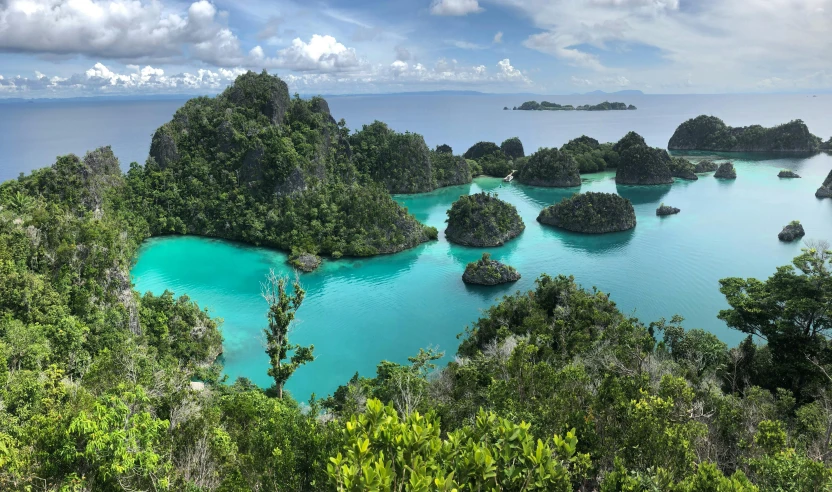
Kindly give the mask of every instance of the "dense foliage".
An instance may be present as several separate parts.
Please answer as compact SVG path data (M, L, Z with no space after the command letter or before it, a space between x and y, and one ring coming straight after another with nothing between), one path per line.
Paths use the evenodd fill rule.
M523 166L518 170L515 176L518 182L530 185L552 187L573 187L580 186L581 182L578 164L569 152L561 152L555 148L541 148L530 156Z
M407 176L407 183L433 180L426 147L418 135L389 132L383 124L372 125L366 132L358 132L353 139L357 148L354 158L347 129L334 121L323 98L289 99L285 85L276 77L248 72L216 98L199 97L189 101L154 135L150 158L145 166L132 165L128 177L133 208L142 212L152 234L193 234L225 238L301 252L361 256L400 251L428 240L432 234L390 198L377 169L371 167L365 154L388 152L391 145L401 145L402 167L420 155L427 161L426 175Z
M470 147L463 155L464 158L478 160L485 156L496 154L500 152L500 147L496 143L481 141Z
M762 152L782 151L787 152L815 152L821 149L821 139L810 133L804 121L796 120L770 128L754 125L746 127L729 127L718 117L702 115L682 123L675 131L668 144L668 150L692 150Z
M461 196L451 207L447 212L448 217L445 237L450 241L455 243L469 246L484 247L501 245L517 236L525 229L525 225L514 206L497 198L496 194L482 192L477 194Z
M561 152L569 153L578 164L580 173L592 173L614 168L618 167L619 156L617 152L613 150L613 144L609 143L600 144L597 140L586 136L581 136L568 142L561 147Z
M586 192L588 193L575 193L572 197L564 198L560 203L542 209L537 219L541 223L558 227L576 232L591 233L606 233L627 230L636 226L636 217L632 203L627 199L613 193Z
M613 150L619 154L619 161L616 173L616 184L645 185L668 184L672 183L673 179L670 167L672 160L665 150L647 146L643 138L635 132L630 132L613 146Z
M698 180L696 173L696 166L691 162L686 159L679 157L669 157L669 168L672 176L682 179L689 180Z
M500 144L500 149L505 156L510 159L516 159L520 158L525 157L525 153L524 148L522 143L518 137L513 137L507 139Z

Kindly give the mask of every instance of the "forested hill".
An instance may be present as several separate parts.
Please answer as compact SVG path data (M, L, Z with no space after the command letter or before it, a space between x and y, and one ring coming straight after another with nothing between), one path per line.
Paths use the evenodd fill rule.
M400 251L435 237L435 231L421 225L392 199L384 185L355 166L348 130L331 116L325 99L290 98L286 84L275 76L248 72L216 98L201 97L190 100L153 135L149 158L145 166L133 166L127 176L134 206L145 214L152 234L194 234L224 238L300 252L322 254L363 256Z
M769 128L758 125L743 127L730 127L717 117L702 115L686 121L677 128L668 143L668 150L698 150L744 152L815 152L830 147L832 139L824 145L821 138L812 134L802 120L796 120Z

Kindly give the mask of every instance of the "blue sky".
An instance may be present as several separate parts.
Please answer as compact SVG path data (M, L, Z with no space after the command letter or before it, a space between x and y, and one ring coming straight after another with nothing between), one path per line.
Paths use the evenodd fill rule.
M292 90L306 94L371 93L446 89L553 94L606 90L639 89L649 93L703 93L819 91L832 89L832 0L332 0L328 1L248 0L0 0L0 97L54 97L101 94L209 93L221 90L240 73L250 69L274 72L288 82Z

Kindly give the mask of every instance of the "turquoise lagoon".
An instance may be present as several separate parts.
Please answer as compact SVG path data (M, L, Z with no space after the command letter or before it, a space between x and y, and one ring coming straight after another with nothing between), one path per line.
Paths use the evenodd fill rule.
M308 293L292 336L296 343L315 345L316 361L299 369L287 386L298 400L329 394L356 373L371 376L380 360L403 362L421 347L436 346L452 358L458 344L457 336L500 296L530 289L541 273L574 275L580 284L607 292L623 311L647 322L678 313L686 318L685 327L710 330L732 346L742 339L741 334L728 328L715 316L727 306L718 289L718 279L730 276L766 277L797 255L804 242L781 243L776 235L790 220L801 220L807 232L806 240L832 240L832 200L816 200L814 192L832 166L832 156L822 154L807 158L748 158L734 161L739 178L734 181L717 180L709 173L692 182L677 180L672 186L640 187L616 186L613 172L586 176L579 191L616 192L634 202L638 223L633 231L603 235L580 235L542 226L535 221L540 210L579 190L550 189L503 183L497 178L477 178L472 184L446 188L420 195L396 196L419 220L443 231L447 208L461 195L487 190L516 206L527 227L521 236L502 247L482 249L453 246L440 234L439 240L393 255L325 261L320 269L300 278ZM264 350L265 302L259 297L259 283L270 268L289 274L285 253L212 239L186 236L150 239L141 247L132 274L138 291L185 293L223 321L225 373L232 379L243 376L264 387L270 383ZM523 277L518 283L491 288L466 286L460 279L466 265L487 250L499 260L515 266ZM658 218L654 212L661 202L681 208L680 215ZM803 179L778 179L780 168L794 168Z

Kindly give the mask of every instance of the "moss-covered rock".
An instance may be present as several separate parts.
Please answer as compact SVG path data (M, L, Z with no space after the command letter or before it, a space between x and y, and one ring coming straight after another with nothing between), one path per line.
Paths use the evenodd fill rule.
M643 138L635 132L630 132L612 147L620 156L615 179L617 184L632 185L647 185L668 184L672 183L673 179L670 168L671 158L664 150L647 146Z
M805 232L803 227L800 222L795 220L785 226L782 230L778 235L779 240L786 242L790 242L805 236Z
M679 157L670 157L670 163L669 165L672 177L688 180L698 180L696 173L694 164L686 159Z
M580 186L581 182L578 166L571 154L562 152L555 148L541 148L529 157L527 161L515 174L517 181L521 183L535 186L554 187L573 187Z
M514 159L525 157L524 147L522 143L518 137L513 137L508 139L507 139L500 145L500 149L506 157L513 160Z
M447 212L448 216L445 236L449 241L466 246L483 247L499 246L519 235L526 227L514 206L499 199L493 194L483 192L477 194L460 197Z
M746 127L729 127L718 117L702 115L682 123L675 131L668 144L668 150L694 150L748 152L815 152L820 150L821 139L810 133L804 122L799 119L771 128L754 125Z
M676 214L680 213L680 209L675 207L665 205L663 202L656 210L656 216L664 216Z
M726 179L736 179L737 175L734 167L732 162L727 162L720 164L717 170L714 175L715 178Z
M513 267L491 259L490 253L485 252L480 260L468 264L462 276L462 280L466 283L490 286L517 281L522 277Z
M537 219L541 223L562 228L570 231L595 234L621 231L632 229L636 224L636 218L632 202L616 194L610 193L587 192L582 194L576 194L542 210Z
M778 177L781 178L799 178L802 177L793 171L788 169L787 169L783 169L778 173Z
M822 184L818 189L815 194L816 197L821 198L832 198L832 172L831 170L825 179Z
M695 168L695 173L702 173L713 172L717 170L719 166L711 160L702 160L696 163Z
M289 264L302 271L308 273L317 269L321 263L321 258L316 255L308 253L302 253L300 254L291 255L288 260Z
M496 143L481 141L470 147L463 155L464 158L478 160L483 156L495 154L500 151L500 147Z

